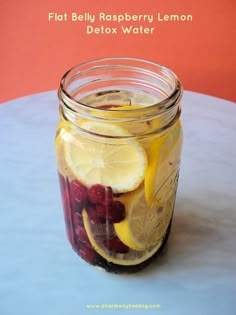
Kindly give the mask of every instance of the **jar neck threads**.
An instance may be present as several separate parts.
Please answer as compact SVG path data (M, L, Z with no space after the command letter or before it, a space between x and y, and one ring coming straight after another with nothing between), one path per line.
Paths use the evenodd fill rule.
M67 72L62 78L59 90L60 108L62 115L68 120L77 124L80 118L102 121L102 122L125 123L145 122L150 123L155 127L155 131L158 132L170 127L180 117L180 102L182 95L182 85L174 73L167 68L155 63L141 59L127 58L108 58L96 60L76 66ZM108 106L125 106L134 105L136 109L128 110L114 110ZM148 132L154 132L151 127Z

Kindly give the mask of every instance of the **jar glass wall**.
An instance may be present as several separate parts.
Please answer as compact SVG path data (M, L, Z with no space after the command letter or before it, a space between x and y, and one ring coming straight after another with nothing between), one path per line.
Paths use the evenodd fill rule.
M179 172L182 142L182 131L180 119L180 102L182 94L182 87L176 75L166 67L144 60L128 58L106 58L92 61L75 67L66 73L62 79L59 91L61 121L58 126L55 144L57 164L59 176L67 235L74 250L87 262L111 272L135 272L145 267L156 257L168 239L173 215Z

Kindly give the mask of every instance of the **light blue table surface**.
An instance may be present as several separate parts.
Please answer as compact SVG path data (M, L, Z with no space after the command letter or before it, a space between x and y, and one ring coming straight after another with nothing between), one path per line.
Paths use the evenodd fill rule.
M197 314L210 315L236 315L236 144L236 104L212 97L186 91L183 100L183 122L185 134L181 172L172 232L167 246L160 258L144 271L131 275L117 275L106 273L87 264L74 253L66 238L56 169L53 143L56 126L59 116L56 90L30 96L5 103L0 106L0 315L85 315L108 314L193 315ZM150 308L154 304L159 304L160 308Z

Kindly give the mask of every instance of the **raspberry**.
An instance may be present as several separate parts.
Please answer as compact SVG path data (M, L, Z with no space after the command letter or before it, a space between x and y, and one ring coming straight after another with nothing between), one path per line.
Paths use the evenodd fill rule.
M118 223L122 221L125 217L125 206L119 201L113 201L112 204L109 205L107 213L107 219L112 223Z
M69 220L71 219L70 216L70 201L69 196L67 191L65 190L62 194L62 200L64 215L65 220Z
M72 247L76 249L76 245L74 237L73 228L71 224L71 221L67 221L65 222L66 224L66 231L67 237L69 241L72 246Z
M89 240L86 232L84 228L80 226L77 226L75 229L75 233L79 239L79 241L80 241L89 245L90 245L90 241Z
M92 204L88 204L90 205L87 205L86 209L90 220L94 223L100 224L101 223L105 223L106 219L105 221L105 216L103 216L100 212L100 216L98 211L96 205Z
M81 212L87 201L88 197L88 191L86 187L77 180L73 180L70 184L70 188L71 200L72 206L74 211L81 213Z
M98 205L94 206L96 207L96 212L100 220L105 222L106 220L107 211L106 210L106 206L102 205Z
M121 202L117 201L113 201L113 202L107 205L93 205L89 208L88 212L90 212L89 218L92 220L96 223L104 223L107 221L111 223L117 223L121 221L125 218L125 208L123 204Z
M91 186L88 192L89 198L92 203L97 204L103 205L104 204L108 204L112 202L113 200L112 188L108 186L106 187L100 184L96 184Z
M75 227L81 226L82 228L83 226L83 219L81 215L82 214L80 214L77 212L76 211L73 215L73 223Z
M81 244L80 248L79 249L79 253L82 258L88 262L92 264L96 264L98 260L98 256L96 252L90 248L85 245L86 244Z
M129 247L122 243L118 237L113 237L112 239L108 239L104 240L104 246L110 251L117 253L127 253L129 251Z

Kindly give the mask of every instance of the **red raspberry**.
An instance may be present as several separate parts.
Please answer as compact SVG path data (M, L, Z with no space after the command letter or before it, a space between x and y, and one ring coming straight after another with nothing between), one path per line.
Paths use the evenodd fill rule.
M112 188L108 186L109 187L106 187L100 184L96 184L91 186L88 192L89 198L92 203L97 204L108 204L112 202L113 200Z
M95 222L100 223L104 223L107 221L111 223L118 223L124 219L125 217L125 208L123 204L119 201L113 201L113 202L107 205L94 205L93 208L93 216ZM95 215L96 217L95 219L94 217Z
M84 228L80 226L77 226L75 229L75 233L79 239L79 241L80 241L89 245L90 245L90 241L89 240L86 232Z
M122 221L125 217L125 208L124 204L119 201L113 201L109 206L107 209L107 220L111 222L112 223L118 223Z
M129 247L122 243L118 237L113 237L112 239L108 239L104 240L104 244L106 248L110 251L117 253L127 253L129 251Z
M112 188L108 186L106 186L105 189L105 199L104 204L107 205L113 202L113 195Z
M79 253L82 258L88 262L92 264L96 264L98 261L98 256L96 252L90 248L85 245L86 244L81 244L80 248L79 249Z
M79 226L83 227L83 219L81 215L82 214L77 213L79 212L74 212L76 213L73 213L73 223L75 227Z
M92 204L88 204L90 205L87 205L86 209L90 220L94 223L98 224L105 223L105 217L102 216L100 212L100 215L96 207L96 205Z
M86 187L77 180L73 180L70 184L70 190L71 200L72 206L74 211L81 212L83 208L86 204L88 197L88 191Z
M62 195L62 200L64 215L65 220L70 220L71 218L71 213L70 200L69 195L67 190L65 190Z
M98 216L101 221L104 221L105 224L107 212L106 210L106 206L102 205L97 205L95 206L96 208L96 212Z
M76 245L73 231L73 228L70 221L66 221L66 231L67 237L70 243L74 249L76 249Z

